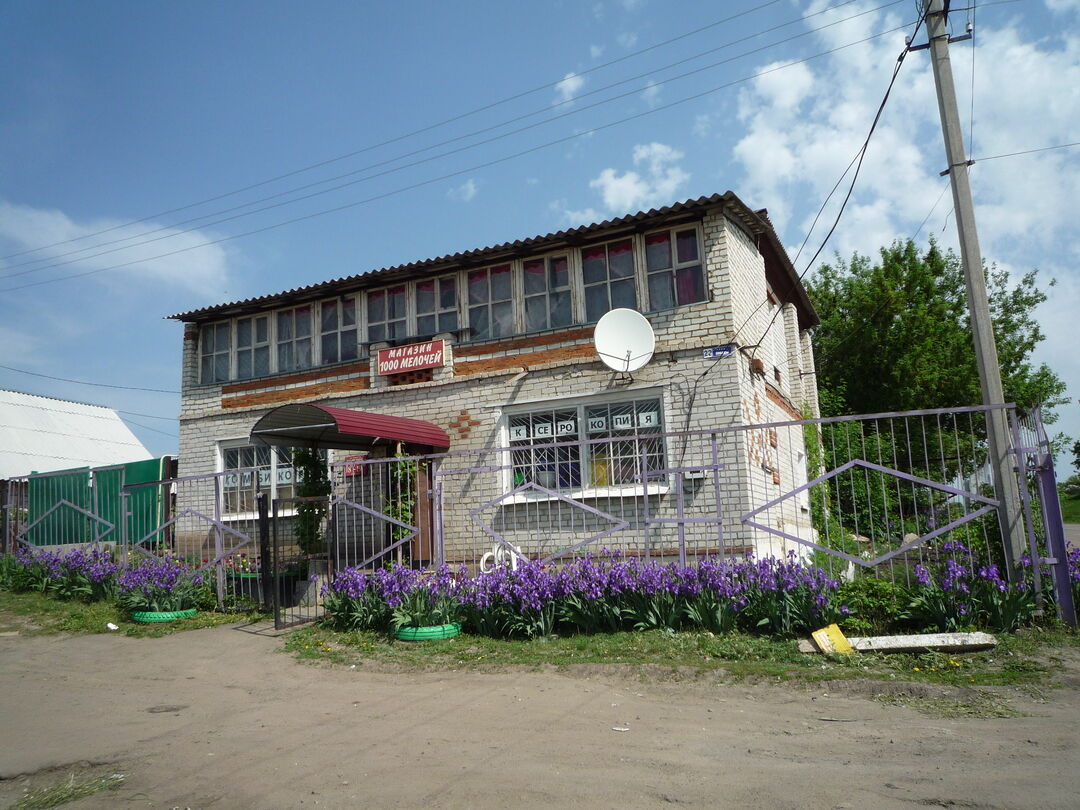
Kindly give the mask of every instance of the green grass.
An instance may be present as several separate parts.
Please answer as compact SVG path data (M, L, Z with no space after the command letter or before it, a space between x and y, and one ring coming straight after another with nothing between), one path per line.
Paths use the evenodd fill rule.
M108 790L116 789L123 784L124 776L120 774L114 774L89 778L77 778L73 773L68 780L58 785L31 791L16 803L10 806L10 810L44 810L55 807Z
M1006 701L982 692L975 691L961 699L939 697L893 694L878 696L874 699L885 704L912 708L926 715L943 718L1004 718L1022 716L1022 713L1013 710Z
M1080 498L1061 496L1060 501L1063 518L1065 523L1080 523Z
M14 593L0 590L0 633L17 633L21 635L46 635L60 633L78 634L120 632L130 636L147 637L158 637L177 632L260 618L258 613L217 613L202 611L190 618L168 623L148 625L136 624L125 618L123 614L114 604L105 602L86 603L63 601L38 593ZM109 631L109 622L119 627L118 631Z
M286 651L301 660L390 671L561 669L602 667L641 677L684 680L703 677L752 681L814 681L856 678L929 683L956 686L1027 686L1037 684L1061 669L1065 657L1080 658L1080 634L1064 629L1033 629L999 637L999 645L991 651L963 654L911 654L810 655L799 653L795 641L735 634L721 636L700 632L670 634L658 631L544 638L528 641L507 641L464 635L454 639L412 643L395 641L371 632L340 633L314 626L299 629L286 637Z

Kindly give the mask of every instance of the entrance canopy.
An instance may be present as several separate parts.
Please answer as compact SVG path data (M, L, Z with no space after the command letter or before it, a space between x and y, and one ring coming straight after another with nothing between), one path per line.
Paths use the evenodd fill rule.
M251 438L254 443L279 446L333 449L366 450L401 442L420 452L443 451L449 449L450 441L446 432L434 424L420 420L310 404L289 404L275 408L259 419L252 429Z

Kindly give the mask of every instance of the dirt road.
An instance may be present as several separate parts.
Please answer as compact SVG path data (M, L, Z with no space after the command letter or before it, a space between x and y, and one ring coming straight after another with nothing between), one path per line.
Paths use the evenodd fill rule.
M654 807L669 804L716 808L907 808L927 806L982 808L1072 808L1080 804L1080 756L1076 742L1080 708L1080 676L1069 675L1061 688L1045 689L1045 702L1017 693L1011 703L1028 716L1003 719L936 719L868 699L874 688L643 682L608 672L385 674L301 664L280 653L281 639L222 626L155 639L103 636L0 637L0 806L17 798L25 784L54 784L82 763L125 774L124 787L67 805L74 808L352 808Z

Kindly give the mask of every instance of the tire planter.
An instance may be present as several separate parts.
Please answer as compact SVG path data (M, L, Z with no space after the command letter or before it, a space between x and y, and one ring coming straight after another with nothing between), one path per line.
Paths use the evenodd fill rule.
M193 616L197 613L195 608L175 611L137 611L132 613L132 620L138 623L148 623L169 622Z
M399 640L408 641L415 641L447 639L459 636L461 629L461 623L451 623L440 625L417 627L403 627L393 632L393 637Z

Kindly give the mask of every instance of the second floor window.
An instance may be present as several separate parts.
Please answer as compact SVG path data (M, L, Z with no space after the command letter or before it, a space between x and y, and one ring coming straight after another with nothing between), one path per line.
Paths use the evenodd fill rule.
M425 337L442 332L452 332L458 330L458 322L456 288L456 276L447 276L442 278L416 282L415 287L416 305L416 335Z
M488 340L569 327L576 323L594 323L611 309L624 307L646 312L662 311L708 300L701 224L687 223L661 230L578 247L561 247L549 253L470 270L464 269L375 289L363 289L306 304L262 311L200 326L197 356L201 384L214 384L234 379L245 380L352 361L365 354L365 343L390 342L397 344L420 341L441 333L455 333L460 340Z
M661 310L705 300L704 281L698 247L697 233L695 228L677 231L667 231L646 235L645 240L650 310Z
M525 304L525 332L536 331L566 326L572 323L569 268L567 256L560 256L543 259L527 260L523 265Z
M241 379L269 375L270 369L269 316L239 318L236 323L237 363L237 378Z
M512 335L515 331L513 313L511 264L506 264L486 269L470 271L468 275L468 288L470 331L474 340Z
M405 284L367 293L367 314L368 342L376 342L400 339L407 336L407 289Z
M340 299L321 303L321 363L327 364L356 359L358 355L358 338L355 300L351 298Z
M277 312L277 372L285 372L312 367L312 341L311 306L303 306Z
M221 382L229 379L230 363L230 335L231 331L229 323L217 323L203 326L200 331L200 378L203 383Z
M594 322L611 309L620 308L637 309L637 301L632 240L628 239L582 249L582 266L587 322Z

